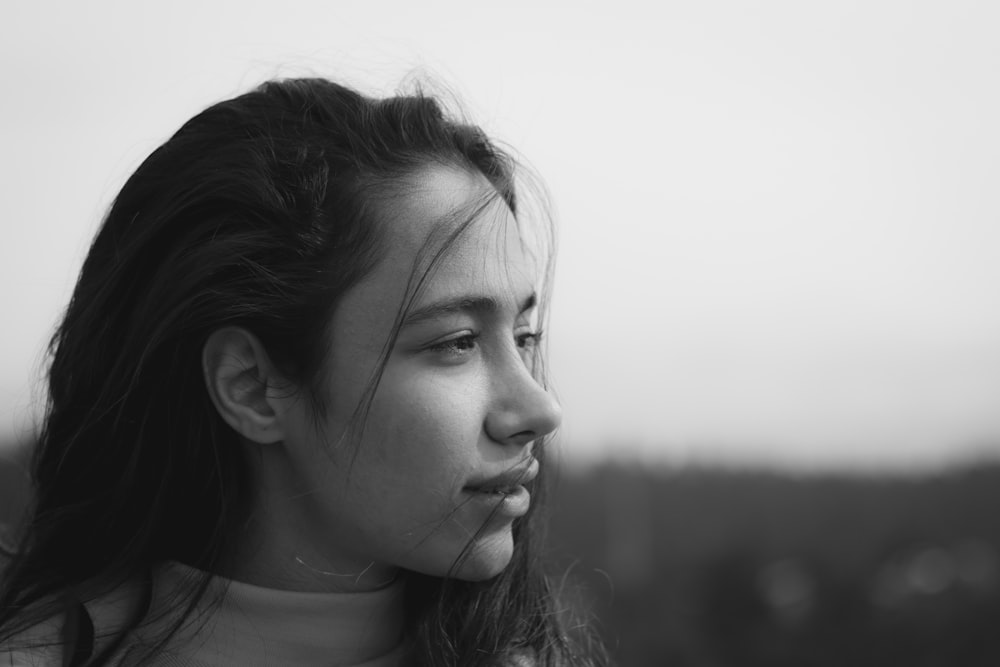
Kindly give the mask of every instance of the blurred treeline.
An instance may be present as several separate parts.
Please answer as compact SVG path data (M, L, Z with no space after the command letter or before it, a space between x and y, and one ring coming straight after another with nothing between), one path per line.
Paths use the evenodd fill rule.
M558 563L576 563L572 570L605 638L622 667L826 667L952 667L1000 665L1000 464L984 464L923 477L787 476L774 473L694 469L668 471L636 467L609 466L564 476L555 495L551 537Z
M588 609L621 667L896 667L964 667L1000 665L1000 464L982 465L922 477L790 476L774 473L695 469L671 470L613 465L581 471L565 470L551 501L551 559L559 572L569 568L566 591ZM27 493L22 455L0 448L0 522L9 521Z

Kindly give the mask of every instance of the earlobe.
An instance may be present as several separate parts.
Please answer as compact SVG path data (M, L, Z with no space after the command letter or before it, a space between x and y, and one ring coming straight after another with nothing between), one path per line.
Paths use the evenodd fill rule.
M249 331L235 326L214 331L204 345L202 357L203 374L208 392L220 416L237 432L249 440L261 444L271 444L285 439L281 403L273 397L275 387L286 383L278 374L261 342Z

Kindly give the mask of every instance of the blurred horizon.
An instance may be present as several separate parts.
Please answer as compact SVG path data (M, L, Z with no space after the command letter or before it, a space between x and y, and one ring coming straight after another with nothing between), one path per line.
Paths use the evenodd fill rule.
M796 471L931 471L1000 458L1000 158L1000 87L993 84L1000 67L1000 5L959 1L849 0L833 4L786 1L680 3L511 3L501 12L452 1L336 6L314 0L286 3L182 0L160 8L113 0L59 6L15 0L0 10L0 63L5 64L6 102L0 109L3 241L0 245L0 301L7 323L0 359L0 443L27 438L40 409L37 373L45 344L68 297L90 239L121 184L142 159L198 110L274 76L323 74L381 95L421 79L456 96L489 133L512 145L540 175L552 194L561 243L550 327L551 370L566 416L560 439L569 465L587 465L607 459L671 466L756 467Z
M965 452L961 455L920 462L880 461L829 463L818 464L792 460L750 456L743 460L714 456L710 452L697 458L682 458L644 454L637 448L614 449L610 444L603 452L584 449L582 454L557 438L550 446L558 476L572 479L603 472L622 472L665 477L706 474L739 477L769 477L807 482L842 479L878 481L927 480L949 478L982 471L1000 471L1000 457L991 446ZM34 438L0 435L0 461L19 466L26 472Z
M549 506L549 527L544 558L564 599L589 617L622 667L737 665L741 667L817 667L831 664L870 667L919 664L928 667L984 667L1000 660L1000 638L994 630L1000 609L1000 526L994 518L1000 499L1000 462L921 477L792 477L771 472L705 469L663 470L649 465L605 464L598 468L576 469L562 478ZM22 468L0 453L0 527L15 526L30 496Z

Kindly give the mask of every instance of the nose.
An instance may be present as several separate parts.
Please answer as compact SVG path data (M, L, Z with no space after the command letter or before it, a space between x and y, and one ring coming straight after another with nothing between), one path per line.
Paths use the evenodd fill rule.
M486 419L486 430L491 439L501 444L511 444L523 446L554 431L562 422L562 410L554 396L533 377L524 364L517 361L508 373L497 379L495 386L495 402Z

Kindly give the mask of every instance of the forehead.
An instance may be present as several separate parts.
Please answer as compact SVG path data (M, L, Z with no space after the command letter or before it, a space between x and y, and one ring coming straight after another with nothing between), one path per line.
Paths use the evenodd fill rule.
M490 296L502 302L513 302L523 298L537 288L542 266L524 242L514 215L484 177L468 170L453 167L435 166L420 171L380 206L378 214L384 252L376 268L345 296L334 318L334 324L368 328L395 320L414 280L420 280L430 263L440 254L413 306L424 300L474 293ZM453 240L449 239L464 223L471 223Z
M419 242L449 215L467 205L475 199L487 196L489 185L480 175L464 169L442 166L430 166L418 171L407 180L407 186L400 189L400 195L389 201L386 210L387 224L396 235L407 239L412 243Z
M464 236L481 236L490 228L511 227L510 231L517 232L513 215L488 181L481 175L470 170L447 166L436 165L422 169L407 179L397 192L382 203L379 216L384 234L388 260L416 259L418 254L437 247L462 224L474 218L474 223Z

